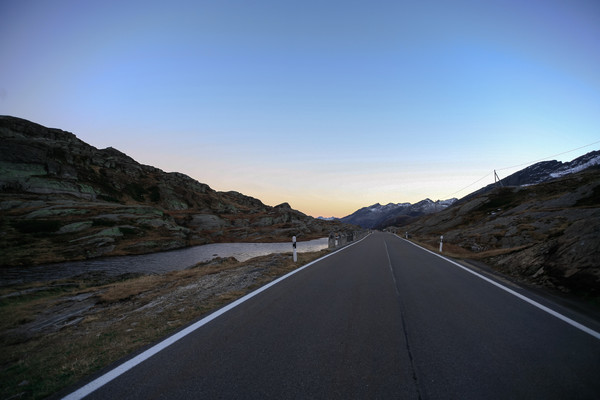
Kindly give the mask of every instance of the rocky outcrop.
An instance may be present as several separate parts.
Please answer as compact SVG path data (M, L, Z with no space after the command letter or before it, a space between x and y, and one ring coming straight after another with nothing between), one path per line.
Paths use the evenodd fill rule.
M470 196L442 212L425 217L406 227L402 227L402 234L407 231L414 237L435 245L439 240L439 236L443 234L445 246L460 246L461 256L482 258L501 271L534 283L595 296L600 296L600 168L594 166L584 171L535 185L520 187L499 187L476 196Z
M273 207L263 204L260 200L235 192L219 192L181 173L167 173L159 169L139 163L115 148L98 149L83 142L71 133L45 127L19 118L0 116L0 246L3 250L0 255L0 265L26 265L87 258L108 255L139 254L213 242L256 241L288 241L294 235L303 240L328 236L330 232L340 230L340 224L315 219L293 209L286 203Z

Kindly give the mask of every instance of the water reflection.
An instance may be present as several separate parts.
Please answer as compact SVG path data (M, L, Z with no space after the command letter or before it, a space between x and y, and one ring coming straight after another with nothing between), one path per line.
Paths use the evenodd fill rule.
M86 273L101 273L114 276L126 273L163 273L174 270L181 270L200 262L208 261L216 257L235 257L239 262L255 257L275 253L292 252L292 243L217 243L164 252L139 255L111 257L30 267L8 268L0 269L0 286L6 286L11 284L69 278ZM303 252L319 251L328 247L328 238L323 238L310 241L297 243L297 252Z

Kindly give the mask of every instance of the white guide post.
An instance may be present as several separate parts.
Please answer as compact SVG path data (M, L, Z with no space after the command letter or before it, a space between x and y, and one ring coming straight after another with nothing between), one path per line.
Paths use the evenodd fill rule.
M293 261L296 262L297 262L296 240L296 236L294 236L292 237L293 253Z
M443 235L441 235L440 238L440 244L439 251L441 254L443 247Z

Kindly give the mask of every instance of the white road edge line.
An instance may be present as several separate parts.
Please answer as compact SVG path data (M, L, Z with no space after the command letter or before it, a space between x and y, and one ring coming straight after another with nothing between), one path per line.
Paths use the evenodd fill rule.
M600 333L577 322L543 305L503 285L453 261L439 254L418 245L395 234L399 238L421 249L441 258L454 265L480 278L505 291L536 307L582 331L600 340Z
M248 294L200 320L162 341L133 358L127 361L87 384L63 398L63 400L78 400L83 398L116 378L184 337L223 314L278 283L298 272L322 260L348 248L360 242L370 235L368 235L363 238L342 248L324 256L290 272L283 276Z

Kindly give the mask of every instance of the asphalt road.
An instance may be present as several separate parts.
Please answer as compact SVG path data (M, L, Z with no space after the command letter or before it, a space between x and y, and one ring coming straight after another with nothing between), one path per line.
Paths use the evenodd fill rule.
M553 399L600 398L600 339L468 272L393 235L378 233L300 271L221 315L89 394L88 399L505 399Z

